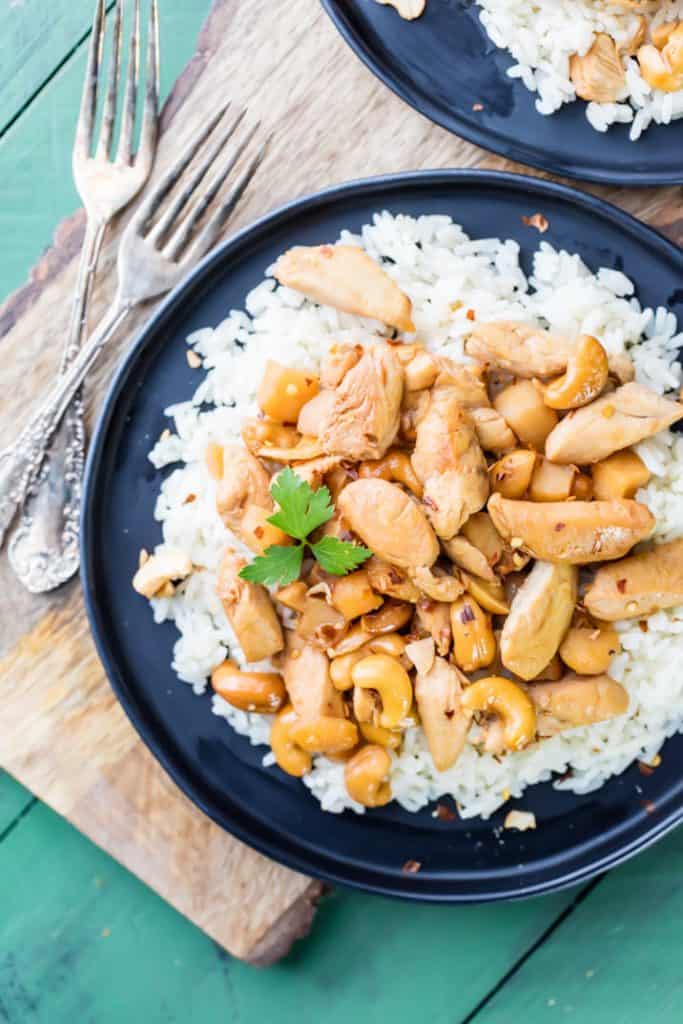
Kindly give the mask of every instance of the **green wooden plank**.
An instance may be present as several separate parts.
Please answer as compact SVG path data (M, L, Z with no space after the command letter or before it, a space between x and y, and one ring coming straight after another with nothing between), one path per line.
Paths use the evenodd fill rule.
M32 803L34 798L28 791L8 775L0 770L0 842L5 834Z
M48 3L43 0L15 0L0 7L0 133L12 121L38 91L43 88L57 68L89 30L94 8L94 0L72 0Z
M3 240L3 258L0 264L0 297L25 283L28 270L51 240L56 224L80 205L71 175L71 152L88 48L84 43L0 141L0 180L2 184L2 202L0 206L0 236ZM162 95L167 94L176 78L194 51L198 32L210 8L210 0L178 0L171 4L161 4L160 17Z
M226 1024L277 1019L278 1024L344 1024L356 1018L366 1024L413 1020L417 1014L435 1024L449 1024L462 1019L565 907L571 893L515 904L474 908L415 906L352 893L337 893L322 904L312 935L284 962L263 972L232 960L186 920L43 805L38 805L18 823L0 846L0 1019L11 1024L119 1024L127 1020L152 1024Z
M568 917L475 1018L476 1024L506 1024L513 1020L533 1024L572 1019L583 1024L641 1024L652 1021L661 1024L679 1024L683 1015L683 972L681 968L681 948L683 941L683 828L678 830L653 848L609 874Z

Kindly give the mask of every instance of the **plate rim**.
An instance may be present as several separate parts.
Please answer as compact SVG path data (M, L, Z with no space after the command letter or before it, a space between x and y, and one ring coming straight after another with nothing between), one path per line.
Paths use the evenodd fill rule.
M348 17L340 6L340 0L320 0L321 5L344 41L359 60L392 92L409 106L438 126L488 152L530 167L579 181L601 184L644 188L650 186L670 186L683 184L683 172L613 172L589 169L582 165L581 170L546 158L544 149L533 150L533 160L525 147L517 146L514 141L504 140L497 134L471 124L460 113L450 110L446 113L427 96L404 85L400 77L392 75L389 68L377 58L361 36L355 32Z
M651 845L683 821L683 802L642 828L638 836L584 865L520 886L493 882L498 887L484 893L427 890L421 883L429 881L428 876L402 874L400 881L393 876L362 878L368 870L325 854L326 865L319 867L320 856L304 845L281 847L276 827L267 828L233 804L230 817L206 800L192 779L185 775L145 720L145 715L121 683L115 657L108 646L97 599L94 534L90 523L94 513L96 477L102 465L107 435L119 396L131 370L155 339L159 323L218 265L245 245L256 242L273 226L297 214L337 200L379 190L437 186L498 186L528 195L553 196L594 211L633 234L641 243L655 244L683 268L683 250L659 232L608 201L569 186L526 175L503 171L437 168L359 178L301 196L266 213L226 239L202 259L163 300L137 332L114 373L99 410L88 453L84 477L80 539L81 575L85 608L93 640L108 681L137 734L181 792L212 821L244 843L281 864L315 878L372 893L414 901L447 904L474 904L526 898L561 890L587 880L623 862Z

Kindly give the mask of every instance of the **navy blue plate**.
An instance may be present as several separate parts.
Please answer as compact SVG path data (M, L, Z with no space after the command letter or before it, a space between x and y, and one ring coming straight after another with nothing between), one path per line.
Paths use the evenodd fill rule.
M291 244L317 244L335 239L343 227L358 229L379 209L413 214L448 213L472 235L517 238L523 249L525 267L540 238L536 230L524 226L520 216L538 211L549 219L548 242L580 252L590 265L620 268L636 280L641 301L649 306L664 304L683 316L683 253L663 238L611 205L561 186L521 176L467 171L432 171L381 178L344 185L295 202L265 217L214 252L178 287L148 323L117 374L104 405L90 451L86 476L82 538L82 573L86 604L97 647L116 694L145 742L184 792L217 823L268 855L308 874L370 890L417 899L461 902L507 898L546 891L584 879L642 848L677 823L683 814L683 781L678 766L683 756L683 737L670 740L661 767L647 779L634 767L593 794L581 797L555 791L548 783L528 790L519 805L536 813L539 826L535 832L494 834L505 816L501 812L487 822L434 819L432 807L412 815L395 806L364 814L325 815L302 783L260 763L266 748L253 748L211 712L210 696L197 697L169 668L176 633L172 625L154 626L148 604L130 587L140 548L152 548L161 536L152 514L162 475L146 459L151 445L167 424L163 408L192 396L200 377L186 363L184 338L196 327L218 324L232 308L243 308L245 294L262 279L266 267ZM407 860L419 861L422 869L413 875L401 869Z
M519 162L572 178L623 185L659 185L683 183L683 119L671 125L652 125L635 144L628 140L628 126L615 125L605 134L596 132L586 120L583 100L566 106L548 118L537 113L534 106L535 96L520 81L510 79L505 72L514 62L508 53L493 45L479 19L479 8L470 0L427 0L425 13L413 22L404 21L392 7L379 5L375 0L322 0L323 6L358 57L397 95L436 123L479 146Z

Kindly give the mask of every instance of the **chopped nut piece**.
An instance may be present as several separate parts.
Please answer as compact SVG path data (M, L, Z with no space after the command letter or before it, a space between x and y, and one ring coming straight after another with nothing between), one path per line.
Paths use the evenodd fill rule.
M409 874L416 873L420 871L421 867L421 862L414 860L407 860L402 867L402 871Z
M192 349L188 349L186 353L186 359L189 367L193 369L197 369L202 365L202 361L198 354Z
M549 226L549 222L545 216L539 212L538 212L530 216L522 216L522 222L527 226L535 228L542 234L548 230Z
M514 810L510 810L507 815L504 822L505 829L515 829L519 831L524 831L536 828L536 819L534 813Z

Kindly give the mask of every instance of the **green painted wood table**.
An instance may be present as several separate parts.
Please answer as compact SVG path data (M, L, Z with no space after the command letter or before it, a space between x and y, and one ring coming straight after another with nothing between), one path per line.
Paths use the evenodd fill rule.
M585 1024L665 1024L681 1020L683 993L680 948L683 938L683 886L678 868L683 860L683 831L675 833L639 858L584 887L523 903L467 908L416 907L339 890L323 899L312 934L275 966L261 971L232 959L199 930L7 775L0 774L0 1020L14 1024L88 1024L282 1021L299 1024L428 1020L438 1024L540 1022L572 1019ZM18 289L50 240L56 224L79 205L69 172L70 144L88 37L92 0L6 0L0 12L0 166L3 257L0 267L0 294ZM210 0L162 0L163 85L165 94L191 55ZM416 139L425 126L417 116L395 105ZM434 163L448 163L448 138L440 132L435 156ZM383 96L380 86L367 84L371 97ZM476 163L466 147L461 162ZM641 193L645 206L655 193ZM391 169L384 163L367 171Z

